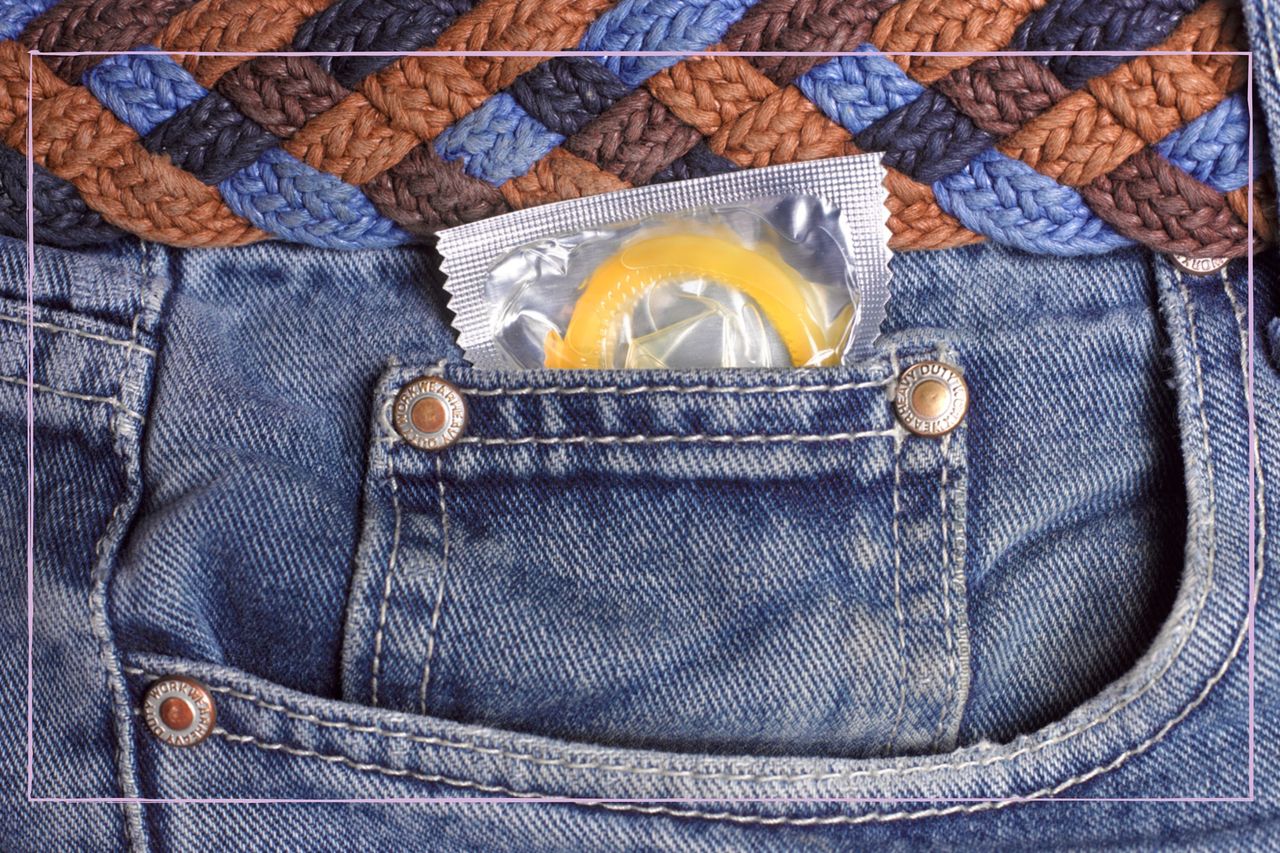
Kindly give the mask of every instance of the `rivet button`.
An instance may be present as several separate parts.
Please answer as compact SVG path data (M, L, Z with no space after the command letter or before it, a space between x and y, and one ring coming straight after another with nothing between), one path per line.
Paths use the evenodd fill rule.
M209 690L198 681L182 676L173 676L156 681L149 686L143 700L143 717L148 727L157 738L168 745L185 747L197 744L204 740L213 729L216 719L216 708Z
M399 435L416 448L427 450L441 450L454 444L463 435L467 420L467 409L463 394L454 386L441 378L428 376L419 378L405 385L398 393L393 407L393 424Z
M1230 258L1193 258L1176 254L1169 256L1175 265L1184 272L1194 275L1202 276L1216 273L1229 263Z
M956 428L965 417L969 403L969 393L961 373L952 365L935 361L925 361L910 365L899 378L894 399L895 412L902 425L914 434L925 436L941 436Z

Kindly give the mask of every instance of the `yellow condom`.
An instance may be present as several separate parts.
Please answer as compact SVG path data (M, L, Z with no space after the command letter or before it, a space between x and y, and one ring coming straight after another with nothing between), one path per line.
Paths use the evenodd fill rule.
M829 330L813 316L808 294L813 286L777 256L770 246L751 250L738 242L717 236L672 234L641 240L624 248L595 268L576 304L563 337L554 329L547 333L544 350L546 368L575 368L596 369L610 366L617 319L631 312L639 300L655 287L702 277L738 290L755 301L788 350L793 366L838 364L839 352L829 339Z

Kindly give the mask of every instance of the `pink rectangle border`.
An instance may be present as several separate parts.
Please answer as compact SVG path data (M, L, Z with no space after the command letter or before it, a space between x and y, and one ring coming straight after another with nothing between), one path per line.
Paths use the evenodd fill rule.
M876 798L705 798L653 799L544 797L279 798L34 797L34 540L35 520L34 363L34 172L32 118L34 107L34 61L37 56L99 56L151 54L155 51L30 51L28 56L26 152L27 358L27 536L26 540L28 645L27 650L27 798L30 803L147 804L239 804L330 803L355 804L544 803L593 804L606 803L793 802L833 803L984 803L1122 802L1145 803L1246 803L1255 801L1256 692L1255 643L1258 562L1262 559L1260 544L1250 547L1247 668L1248 682L1248 723L1247 794L1243 796L1201 797L1092 797ZM429 51L400 52L372 51L329 52L283 51L243 52L211 51L163 51L172 56L254 57L259 56L367 57L445 56L450 57L686 57L702 55L749 57L838 57L862 55L857 51ZM1013 56L1052 57L1081 55L1123 57L1162 55L1218 55L1247 57L1246 100L1248 115L1248 234L1254 234L1254 147L1253 51L1151 51L879 51L885 56L943 56L966 57ZM1256 537L1257 512L1256 477L1261 463L1257 441L1254 396L1254 257L1247 253L1247 376L1245 389L1250 468L1248 483L1248 530Z

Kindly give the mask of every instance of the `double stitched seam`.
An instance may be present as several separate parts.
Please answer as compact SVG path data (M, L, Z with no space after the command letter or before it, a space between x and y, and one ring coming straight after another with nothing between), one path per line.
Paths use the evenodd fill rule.
M813 443L849 441L867 438L894 436L896 431L890 430L844 432L825 434L770 434L714 435L703 434L675 435L581 436L551 437L528 436L519 438L495 438L465 437L458 440L457 444L472 444L484 446L601 444L725 443L729 444L772 443Z
M1162 678L1177 657L1176 653L1147 684L1093 719L1063 734L1004 754L965 761L863 770L776 774L731 773L598 762L575 761L561 757L549 757L468 742L322 719L229 687L209 685L209 690L237 698L288 718L327 728L332 728L503 758L541 766L552 766L572 770L605 771L666 778L765 783L796 783L906 776L918 773L978 768L1007 762L1062 743L1091 729L1115 716ZM1031 798L1050 796L1117 768L1132 757L1143 753L1158 743L1204 701L1237 656L1247 630L1247 619L1240 629L1235 644L1215 675L1207 682L1199 695L1161 728L1156 734L1107 763L1050 787L1009 799L914 812L854 816L841 815L824 818L757 818L753 816L631 806L631 810L680 817L696 817L751 823L768 822L811 826L816 821L844 824L953 814L1000 808ZM1188 303L1187 319L1190 325L1192 351L1197 377L1197 394L1202 413L1205 404L1202 371L1194 332L1195 320ZM1194 615L1202 611L1212 585L1213 563L1211 558L1203 591ZM1210 490L1208 529L1214 531L1216 506ZM155 679L162 676L139 668L126 668L129 673ZM1262 562L1255 575L1255 589L1262 576ZM1207 468L1212 469L1212 459L1206 459Z
M724 811L720 812L573 799L572 805L638 814L709 820L744 825L781 825L796 826L855 825L913 820L1002 809L1028 800L1054 796L1063 791L1120 767L1129 759L1146 751L1161 741L1201 704L1224 675L1238 653L1245 635L1242 629L1228 658L1198 696L1148 740L1122 753L1107 764L1027 795L948 807L886 813L874 812L857 815L846 814L804 817L751 815ZM418 773L407 769L360 762L343 755L324 754L311 750L266 741L247 735L237 735L216 727L212 732L234 743L250 744L267 751L279 751L394 777L406 777L463 788L506 794L513 797L554 797L558 795L533 791L520 791L471 781ZM1260 567L1254 583L1262 577Z
M401 533L403 511L399 495L399 481L395 473L392 453L386 452L387 480L393 506L393 528L392 541L379 609L378 622L374 640L374 653L371 668L371 705L378 707L378 684L381 668L382 651L386 637L386 624L392 588L399 566L398 556ZM381 408L388 435L378 440L394 445L398 439L398 435L391 426L387 414L394 403L394 395L388 395ZM423 680L420 689L420 700L425 704L425 689L429 677L430 655L428 651ZM441 375L446 363L442 358L428 371L429 375ZM440 460L437 456L437 473L441 472ZM440 499L443 519L443 492ZM438 616L438 609L433 619L433 635L435 620ZM433 636L429 641L429 650L433 642ZM440 489L444 488L441 480Z
M0 375L0 381L24 387L31 387L33 391L90 403L100 404L109 406L119 414L141 422L144 419L142 415L126 407L120 402L119 394L112 397L89 395L59 389L38 383L30 382L24 377L13 377L5 375Z
M906 681L905 622L901 591L900 499L901 473L901 453L904 437L897 436L894 443L894 475L893 479L891 532L893 548L893 589L898 657L897 702L893 726L889 740L881 752L890 753L895 750L905 707Z
M895 377L879 380L831 384L801 384L741 386L709 386L648 385L628 387L616 386L565 386L545 387L517 386L493 389L460 389L465 397L614 395L621 396L664 393L685 394L731 394L740 395L800 392L835 392L888 387L896 382ZM614 444L733 443L839 442L896 434L891 430L881 431L847 432L825 434L735 435L661 435L589 436L493 438L469 436L462 437L455 443L486 446ZM427 371L426 375L443 376L446 364L443 360ZM392 431L378 441L394 446L402 440Z
M390 594L398 563L397 558L400 539L402 510L398 492L399 488L391 455L387 454L386 458L388 487L390 491L393 510L393 527L392 542L388 560L374 641L374 652L371 669L371 704L376 708L378 704L378 682Z
M209 686L212 691L238 698L290 718L320 726L467 751L541 765L588 770L599 770L666 777L756 782L799 782L904 775L942 770L957 770L998 764L1062 743L1106 721L1133 702L1160 679L1181 653L1181 648L1146 685L1092 720L1059 736L1004 754L976 760L873 770L779 775L737 774L589 762L576 762L563 758L549 758L470 743L317 718L311 714L302 714L249 693L222 686ZM1200 706L1223 677L1239 653L1248 628L1247 618L1240 628L1233 646L1215 674L1206 683L1199 694L1150 738L1123 752L1110 762L1031 793L1003 799L909 812L877 813L800 818L782 816L770 817L676 809L663 806L643 807L629 804L585 802L581 805L635 813L716 820L742 824L812 826L817 825L846 825L922 818L1000 809L1026 800L1051 796L1115 769L1161 742L1166 736ZM267 749L296 749L282 744L272 744L247 736L231 735L241 743L253 743ZM1192 343L1197 372L1197 390L1202 411L1204 404L1202 374L1193 334ZM407 771L366 764L357 767L394 776L407 775ZM1202 610L1212 584L1212 559L1196 615ZM161 677L146 670L127 666L126 673L153 678ZM1215 506L1210 492L1208 529L1213 531ZM340 755L325 760L355 766L357 762ZM1263 562L1259 561L1254 577L1255 591L1263 575ZM1188 309L1188 318L1194 333L1194 316ZM463 788L479 784L458 780ZM230 734L216 728L214 733Z
M510 396L542 396L611 395L624 396L660 393L691 394L718 393L739 395L790 392L837 392L873 388L886 387L896 382L895 377L883 380L817 385L802 384L747 386L713 386L709 385L681 386L673 385L609 386L508 387L493 389L468 389L463 392L468 396L479 397Z
M550 757L469 742L320 718L316 715L298 712L286 706L268 701L258 695L206 682L207 688L213 692L248 702L261 709L316 726L457 750L544 766L558 767L571 770L605 771L666 778L759 783L795 783L910 775L916 773L943 770L962 770L1001 763L1064 741L1100 723L1121 709L1116 707L1089 724L1038 745L1025 747L1011 754L970 761L855 771L840 771L779 774L730 773L573 760L560 757ZM1237 653L1244 634L1243 628L1233 651L1199 696L1168 723L1156 736L1123 754L1118 760L1066 781L1055 789L1043 789L1035 794L1011 798L1010 803L1038 795L1051 794L1118 766L1130 757L1145 751L1165 736L1174 726L1199 705L1221 678ZM135 667L125 667L129 674L158 680L163 675Z
M95 543L94 552L97 562L92 575L87 604L90 634L97 640L104 681L117 709L129 707L130 703L114 676L111 639L107 632L107 589L110 570L107 540L120 531L124 523L123 514L132 498L128 475L128 461L125 456L121 417L126 410L123 400L131 359L137 343L139 322L145 307L140 305L131 322L130 340L118 379L113 405L117 414L108 420L113 450L126 476L120 499L113 509L104 531ZM125 779L128 774L121 740L124 735L120 730L118 715L113 713L113 758L117 773L116 788L123 798L132 793L125 790ZM126 805L124 827L132 846L140 846L142 842L137 808ZM146 280L148 255L147 243L142 242L139 277L140 284Z
M441 569L428 633L426 653L419 693L419 707L422 714L427 714L426 698L430 680L432 661L436 643L437 629L441 613L449 567L449 526L446 502L442 458L437 456L436 465L438 496L441 524Z
M1240 361L1246 399L1249 404L1253 405L1252 376L1249 371L1248 358L1249 341L1247 330L1248 316L1238 302L1232 290L1225 266L1220 274L1227 298L1235 316L1240 337ZM1251 436L1251 448L1253 455L1251 467L1255 469L1257 486L1257 546L1255 555L1256 565L1261 565L1264 557L1266 523L1264 479L1256 423Z
M67 334L107 344L141 352L149 356L155 357L155 350L140 344L133 340L123 340L81 330L54 324L43 321L29 321L23 318L5 314L0 314L0 321L8 322L24 326L28 326L57 334Z
M1202 430L1202 449L1205 461L1204 465L1207 489L1208 516L1206 526L1209 548L1207 556L1210 576L1215 568L1217 551L1216 544L1217 533L1216 518L1216 493L1211 446L1209 435L1210 429L1206 411L1203 371L1197 332L1196 315L1191 294L1187 285L1187 275L1179 275L1178 280L1183 299L1188 328L1189 342L1193 357L1199 406L1198 414ZM1193 627L1199 620L1199 609L1192 620Z
M97 618L101 610L105 620L105 609L98 606L97 581L95 577L88 596L90 631L98 643L102 673L108 692L121 702L127 702L126 698L118 695L112 676L110 663L111 657L110 641L99 626ZM129 501L129 492L127 484L120 499L115 506L103 532L95 543L94 550L101 571L105 571L105 563L108 558L106 542L121 522L121 516ZM118 732L113 734L112 743L114 763L117 769L117 789L122 797L130 796L124 789L120 766L123 758L120 748ZM119 440L114 419L110 428L114 442ZM130 826L130 821L126 820L125 825Z
M405 769L391 768L367 762L358 762L344 755L323 753L313 750L267 741L248 735L235 734L221 727L214 727L210 733L237 744L251 744L265 751L280 752L301 757L312 758L329 763L340 764L360 771L375 772L388 776L409 778L429 783L501 794L514 797L535 797L540 795L519 792L502 786L492 785L435 774L427 774Z
M156 350L138 343L138 326L141 308L132 321L129 340L124 340L42 321L37 321L0 313L0 320L57 334L66 334L123 348L126 352L120 377L120 383L114 396L108 397L80 393L57 388L40 383L30 382L24 377L0 375L0 381L25 387L31 387L34 392L45 393L69 399L109 406L119 414L142 423L144 419L141 414L125 406L123 402L123 384L134 352L139 352L154 358ZM145 268L147 251L144 244L142 261ZM113 430L113 437L118 437Z
M947 691L940 705L935 738L935 744L939 745L945 735L946 723L955 694L958 664L956 645L954 637L954 617L950 599L951 595L948 525L948 500L947 496L949 461L950 433L940 440L941 468L939 492L941 552L941 583L940 588L943 612L943 621L948 663L948 682Z
M1201 704L1225 674L1237 656L1247 633L1248 620L1245 621L1228 656L1197 697L1143 743L1123 752L1110 762L1069 778L1058 784L1025 795L996 800L911 811L803 817L750 815L724 811L720 812L594 801L574 801L573 805L630 813L709 820L745 825L779 825L798 826L853 825L911 820L1002 809L1028 800L1049 797L1118 768L1131 758L1145 752L1160 742ZM216 727L213 733L235 743L250 744L268 751L279 751L394 777L407 777L429 782L520 797L557 796L533 791L516 791L508 788L357 761L342 755L328 755L312 750L266 741L247 735L237 735ZM231 694L270 708L255 697L222 687L214 687L215 692ZM1255 590L1262 577L1262 565L1260 561L1254 579ZM151 675L143 670L127 668L133 674ZM292 712L276 706L288 716L295 716ZM343 724L330 724L343 728L353 728Z
M692 386L663 385L621 386L571 386L537 387L525 386L490 389L466 389L462 392L469 397L606 395L623 396L664 393L683 394L722 394L745 395L775 393L827 393L887 387L897 380L891 377L886 379L840 383L737 386L713 386L704 384ZM527 436L518 438L463 437L456 443L485 446L618 444L622 445L716 443L725 444L812 443L839 442L894 435L892 430L818 434L763 434L729 435L696 434L686 435L667 434L661 435L591 436L587 435L556 437Z

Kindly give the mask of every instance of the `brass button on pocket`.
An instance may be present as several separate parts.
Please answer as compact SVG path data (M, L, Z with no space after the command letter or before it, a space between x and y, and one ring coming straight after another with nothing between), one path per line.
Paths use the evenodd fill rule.
M1201 276L1210 275L1217 272L1223 268L1230 262L1230 258L1193 258L1177 254L1173 254L1168 256L1174 265L1184 272L1192 275Z
M402 438L415 447L425 450L440 450L455 444L465 430L467 418L466 404L463 395L455 386L440 378L427 376L419 378L405 385L398 393L393 407L393 425Z
M924 361L910 366L900 375L894 399L895 412L902 425L912 433L923 436L941 436L956 428L966 416L969 403L968 389L959 370L951 365L935 361Z
M213 729L216 719L216 708L209 690L197 680L181 676L174 676L159 680L149 686L143 700L143 717L150 731L160 740L168 745L185 747L197 744L204 740Z

